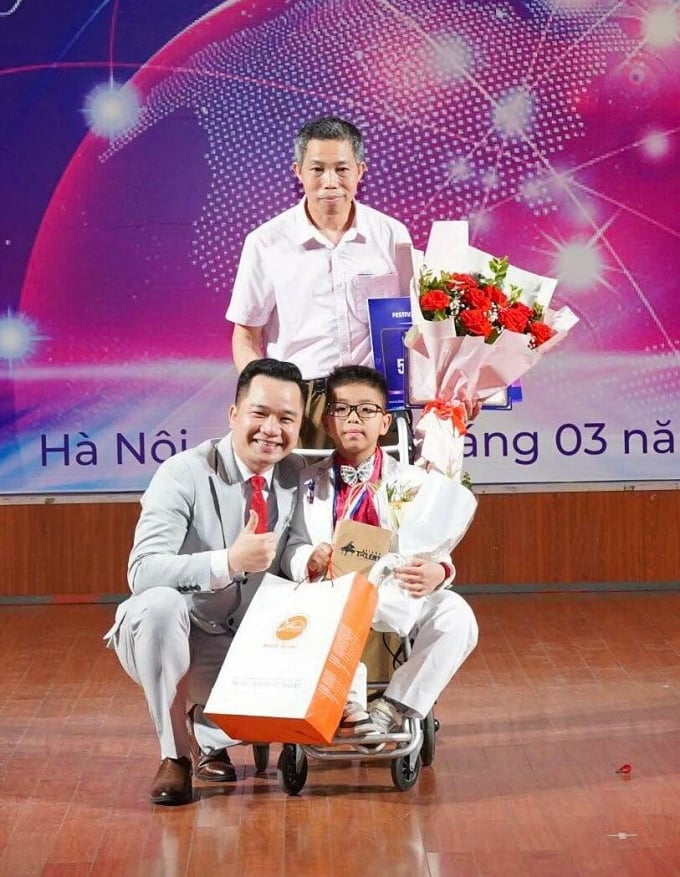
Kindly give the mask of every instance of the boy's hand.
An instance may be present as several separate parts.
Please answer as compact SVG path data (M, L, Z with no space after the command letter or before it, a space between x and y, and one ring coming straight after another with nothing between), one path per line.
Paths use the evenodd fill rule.
M320 578L325 575L330 564L332 550L332 546L328 543L320 543L313 551L308 560L307 568L310 580L314 580Z
M277 534L270 532L258 534L256 530L258 521L258 514L251 509L249 519L229 550L229 567L233 574L247 572L255 573L264 571L269 568L275 557L278 539Z
M438 562L415 558L405 565L394 570L394 576L400 583L401 587L415 597L423 597L433 592L446 579L446 573L442 565Z

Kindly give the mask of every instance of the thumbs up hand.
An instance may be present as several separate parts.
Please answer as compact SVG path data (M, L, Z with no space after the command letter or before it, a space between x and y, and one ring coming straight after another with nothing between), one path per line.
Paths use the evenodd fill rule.
M269 568L275 557L278 538L275 533L268 532L259 534L256 532L258 523L258 516L255 511L250 510L248 521L229 550L229 566L232 573L255 572L262 572Z
M254 533L255 534L257 533L257 529L259 522L259 518L258 513L254 510L250 510L248 520L242 532Z

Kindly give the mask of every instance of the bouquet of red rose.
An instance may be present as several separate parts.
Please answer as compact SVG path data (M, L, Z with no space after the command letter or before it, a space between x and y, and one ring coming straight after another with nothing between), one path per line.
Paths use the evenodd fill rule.
M409 351L409 395L411 403L426 407L416 431L424 437L420 456L451 477L461 477L465 410L473 402L486 399L515 382L549 350L558 343L578 320L570 309L551 310L548 306L556 285L556 280L527 272L468 245L467 222L434 222L423 263L421 254L414 250L414 269L411 290L413 326L405 338Z
M531 307L520 300L523 290L512 284L508 294L502 291L509 267L507 259L489 258L487 274L451 273L444 271L436 275L428 269L423 269L420 276L419 306L424 319L435 322L453 319L457 336L469 335L482 337L487 344L494 343L504 330L529 335L528 344L529 349L536 348L554 336L556 332L543 320L545 308L535 301Z

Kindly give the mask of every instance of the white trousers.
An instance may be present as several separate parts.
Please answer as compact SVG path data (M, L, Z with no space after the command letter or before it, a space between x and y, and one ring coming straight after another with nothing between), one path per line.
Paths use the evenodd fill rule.
M188 756L190 751L186 722L188 705L197 704L194 714L194 733L203 752L210 752L235 743L203 714L203 708L229 648L232 637L226 633L211 635L191 624L187 605L182 595L170 587L155 587L129 598L118 607L111 643L123 667L130 677L142 687L159 740L162 758Z
M346 703L350 703L359 704L365 711L367 707L367 666L361 662L357 666L346 701Z
M383 696L408 707L408 712L419 718L424 718L432 708L435 702L452 677L476 646L478 638L478 627L472 608L459 594L449 590L439 590L421 599L422 607L417 622L411 633L413 640L412 650L409 659L396 669Z

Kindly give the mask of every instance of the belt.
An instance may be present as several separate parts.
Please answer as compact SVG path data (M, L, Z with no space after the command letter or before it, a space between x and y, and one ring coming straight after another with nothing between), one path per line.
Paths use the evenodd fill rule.
M321 393L325 393L326 389L326 378L319 378L315 379L308 379L306 382L311 391Z

